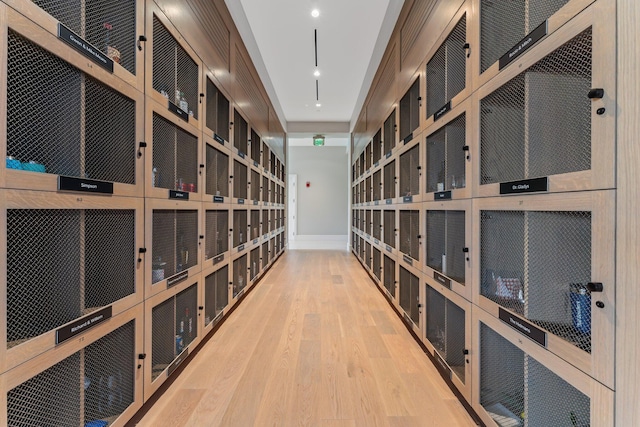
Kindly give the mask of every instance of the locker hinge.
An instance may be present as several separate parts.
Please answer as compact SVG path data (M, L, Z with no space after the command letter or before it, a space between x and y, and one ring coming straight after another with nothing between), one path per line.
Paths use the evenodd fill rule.
M137 47L140 51L142 50L142 46L141 43L147 41L147 39L145 35L139 35L137 43Z

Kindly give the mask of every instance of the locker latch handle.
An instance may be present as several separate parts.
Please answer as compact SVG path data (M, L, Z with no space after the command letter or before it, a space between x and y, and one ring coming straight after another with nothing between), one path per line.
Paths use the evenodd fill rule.
M146 353L140 353L142 354L138 354L138 359L140 360L144 360L146 357L147 356Z
M200 93L199 95L200 99L199 101L200 105L202 103L202 99L206 96L205 95L204 93Z
M145 248L139 248L139 254L143 254L147 252L147 249ZM142 258L139 256L137 260L138 263L142 262Z
M145 35L139 35L137 45L138 50L140 51L142 50L142 46L141 43L147 41L147 39Z
M591 282L587 283L587 289L590 293L597 292L603 292L603 284L599 282Z
M139 144L139 148L137 153L137 157L140 158L142 155L142 148L146 148L147 147L147 143L145 141L141 141Z
M470 56L470 45L469 43L465 43L463 46L463 48L466 52L467 53L466 57L469 58Z
M462 351L463 355L467 355L469 354L469 350L467 349L463 349Z
M594 88L589 91L588 96L589 99L601 99L603 98L605 93L603 88Z

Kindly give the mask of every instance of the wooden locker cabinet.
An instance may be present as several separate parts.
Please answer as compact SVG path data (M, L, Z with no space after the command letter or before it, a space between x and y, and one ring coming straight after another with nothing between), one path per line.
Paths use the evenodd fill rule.
M211 202L225 206L231 203L232 188L231 187L231 180L232 172L230 164L231 158L231 152L227 147L204 134L204 152L203 156L204 162L204 168L200 167L203 185L201 192L203 193L203 199L204 203Z
M201 244L203 248L203 258L202 262L203 270L215 266L220 263L229 259L232 250L230 240L233 216L229 209L229 205L214 203L203 203L203 222L201 228L204 239L201 239Z
M203 199L204 188L200 165L203 164L202 132L163 107L150 97L147 97L146 130L147 141L151 141L145 149L146 164L145 169L145 196L149 198L172 200L180 200L199 201Z
M473 94L477 113L473 127L478 145L472 146L473 176L473 193L475 197L494 196L500 194L500 183L527 184L518 181L548 177L548 192L557 192L615 188L615 73L610 71L609 64L615 63L615 39L610 36L615 24L612 2L598 1L518 58L513 64ZM604 89L604 97L589 99L591 89ZM557 138L562 138L563 143L559 145L552 143ZM586 62L590 51L592 56L591 64ZM577 72L591 75L591 81L586 75L577 76Z
M407 145L411 141L424 129L424 124L426 115L424 99L425 85L423 71L417 71L411 81L402 91L403 95L399 102L398 114L397 118L398 122L398 146Z
M202 131L202 104L200 94L204 93L203 87L203 68L201 60L156 4L148 1L146 5L146 46L147 52L145 66L145 73L152 78L147 78L145 90L146 95L162 106L166 110L195 128Z
M49 3L46 11L33 2L18 0L5 0L4 2L24 17L27 17L40 28L58 38L60 23L68 28L102 54L108 56L109 52L107 45L103 45L107 36L110 44L120 53L120 60L113 63L113 76L142 92L144 88L145 42L138 42L140 36L144 35L145 21L145 0L128 1L124 0L111 0L92 5L94 9L88 10L86 6L75 9L67 16L63 3ZM102 22L95 20L93 14L103 13L109 8L117 10L118 25L111 25L111 30L104 24L115 24L111 22ZM85 15L85 24L82 28L79 23L81 15ZM15 12L10 11L8 17L10 21L14 22ZM78 23L76 24L66 20L72 18ZM86 57L81 63L88 65ZM59 21L61 16L65 17L65 21ZM112 57L117 53L112 50ZM138 49L138 44L143 49Z
M2 76L0 84L7 89L2 99L3 108L0 112L6 126L2 126L0 148L9 160L0 167L0 185L5 188L51 191L58 190L59 175L72 184L61 183L61 188L84 185L109 187L103 190L118 196L143 196L143 158L138 144L143 138L144 103L142 94L126 81L89 60L62 40L5 5L0 5L0 12L4 17L0 37L6 69ZM45 12L33 10L36 17L46 15L46 21L53 21ZM116 70L123 71L118 64Z
M231 247L232 257L237 254L246 252L251 244L251 240L249 240L249 212L244 205L232 205L232 209L230 212L230 223Z
M546 351L553 353L612 389L614 385L614 348L615 304L614 241L615 225L612 221L615 210L615 196L613 191L583 192L474 200L473 204L474 292L474 303L497 318L502 310L518 318L530 329L540 329L546 333ZM586 292L577 296L580 288L586 288L590 282L603 284L602 292ZM515 291L512 278L523 281Z
M223 318L230 308L229 275L231 271L229 267L229 259L204 269L202 273L203 283L200 300L203 301L203 313L200 317L202 322L202 337L207 336L211 331Z
M406 324L418 337L422 337L424 333L424 320L423 316L424 310L424 288L421 284L423 283L422 277L422 273L419 267L408 263L405 256L398 259L398 279L397 296L399 308L402 313L402 317Z
M145 239L147 251L145 255L145 294L147 298L165 290L200 273L202 266L202 252L205 238L201 228L203 211L201 202L152 199L147 199L145 205L146 212L145 227Z
M489 426L512 425L571 425L575 419L577 425L613 427L614 392L561 358L551 353L532 341L525 338L506 324L477 306L472 306L472 341L478 343L472 353L473 377L472 406L484 423ZM494 422L494 417L502 422Z
M471 200L456 200L452 201L427 202L423 204L425 212L423 218L425 222L424 257L423 267L427 284L434 287L443 286L471 301L473 288L472 266L476 261L477 254L472 252L472 221L472 205Z
M0 237L5 245L1 262L4 273L0 279L3 291L0 298L5 304L6 321L0 331L6 343L0 347L0 371L3 372L39 355L53 350L57 341L57 330L75 325L80 319L90 320L93 313L107 309L114 317L142 301L142 287L137 285L142 282L144 264L139 259L139 249L144 247L143 229L144 213L142 200L133 198L96 196L78 193L54 194L44 192L13 190L0 190L2 231ZM23 264L30 259L32 263Z
M423 285L425 289L424 318L424 334L421 339L436 361L436 366L457 388L467 401L471 401L472 369L470 352L472 348L472 309L469 301L442 285L428 282Z
M144 394L145 403L150 398L184 360L199 344L203 335L202 328L204 315L202 296L202 274L198 272L187 279L145 300L144 304L145 316L145 341L146 357L144 363L144 375L145 379Z
M123 426L143 405L143 369L146 361L137 357L144 352L143 336L144 331L143 306L139 304L97 325L85 333L72 338L48 352L25 362L0 377L1 395L0 424L5 425L39 425L43 422L47 425L80 425L99 420L106 421L113 426Z
M424 161L425 157L424 150L424 144L422 143L423 133L415 133L413 139L405 143L399 150L396 162L397 166L397 193L394 202L398 204L409 204L423 201L424 185Z
M466 199L471 197L473 184L471 183L473 178L471 156L471 146L475 144L473 137L474 133L472 125L475 121L470 117L476 113L469 98L460 103L444 116L431 125L424 133L426 162L424 162L425 201L456 199Z
M234 154L232 157L231 181L231 196L232 204L246 205L248 203L249 193L249 166L247 161Z
M397 310L399 310L398 289L398 270L399 264L395 256L384 251L382 253L383 258L382 277L382 285L387 298Z
M230 132L232 128L231 124L232 110L229 93L224 88L216 77L213 71L205 68L203 77L204 81L203 86L205 89L203 105L203 115L204 119L202 128L205 139L209 137L222 146L231 151L231 139Z

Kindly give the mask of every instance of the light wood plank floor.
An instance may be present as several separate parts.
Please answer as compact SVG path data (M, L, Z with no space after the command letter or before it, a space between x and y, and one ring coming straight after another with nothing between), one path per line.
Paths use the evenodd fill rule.
M288 251L277 263L222 326L142 420L139 426L287 426L348 427L397 426L408 427L475 426L471 419L354 257L347 252L329 251Z

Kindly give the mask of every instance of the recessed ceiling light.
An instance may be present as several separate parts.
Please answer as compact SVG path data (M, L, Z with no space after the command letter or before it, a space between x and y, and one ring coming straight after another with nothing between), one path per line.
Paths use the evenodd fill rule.
M320 13L318 9L313 9L311 13L312 17L316 18L319 17Z
M314 72L314 76L317 77L321 76L320 75L320 74L319 70L315 70Z
M316 107L320 107L323 105L320 103L316 103Z

